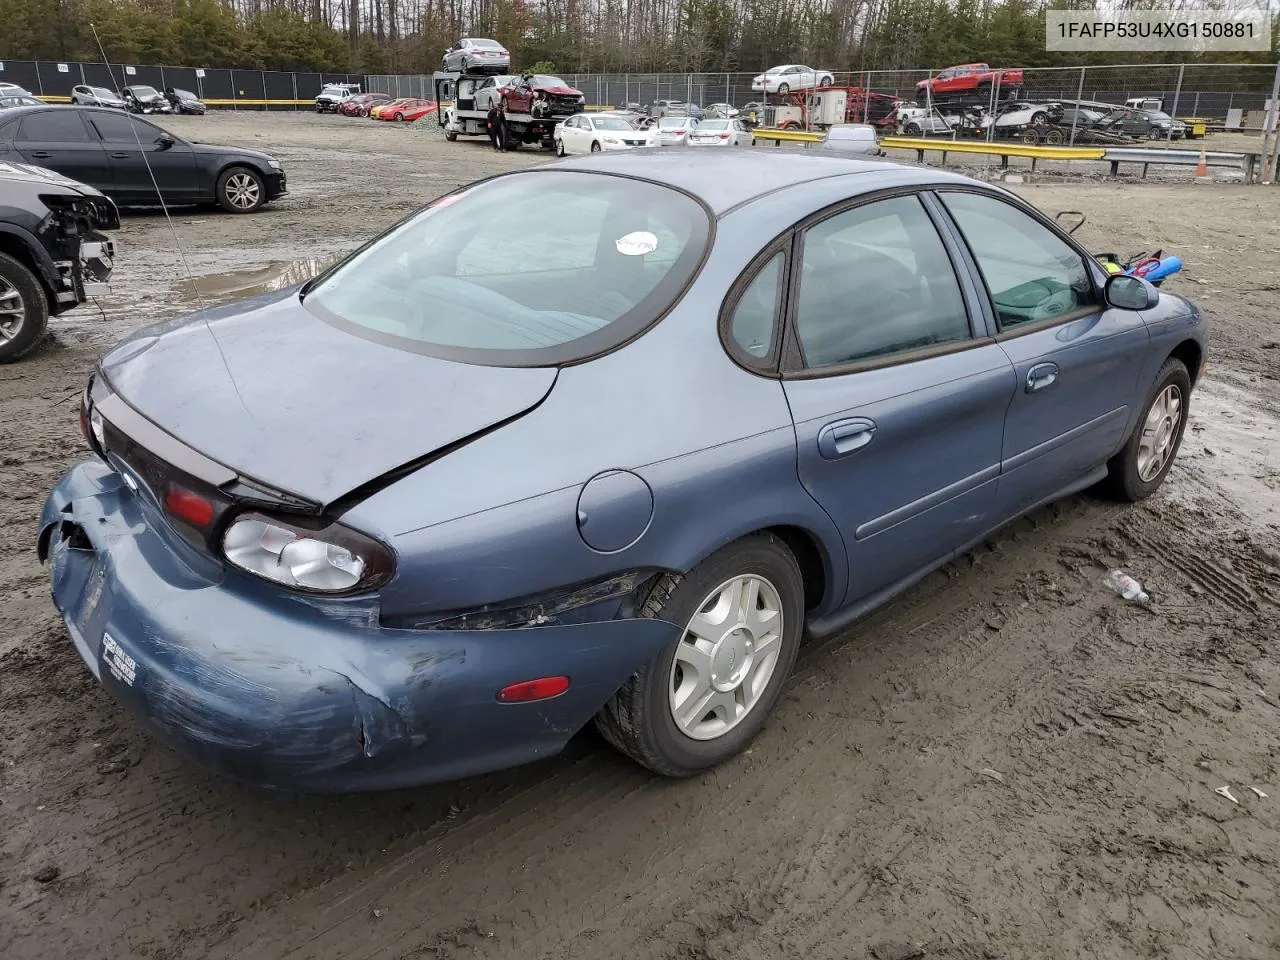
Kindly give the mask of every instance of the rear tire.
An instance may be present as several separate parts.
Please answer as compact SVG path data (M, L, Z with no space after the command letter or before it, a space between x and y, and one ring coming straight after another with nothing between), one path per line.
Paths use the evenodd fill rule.
M1189 372L1180 360L1171 356L1162 366L1136 425L1124 448L1108 464L1108 476L1102 485L1105 492L1117 499L1127 502L1137 502L1150 496L1160 487L1177 455L1188 418L1191 387Z
M726 629L718 644L694 643L687 626L607 702L595 719L598 729L611 744L656 774L684 778L728 760L747 746L763 726L791 672L803 633L804 584L796 559L779 538L763 532L743 538L714 553L685 576L664 575L653 585L638 615L689 625L698 617L700 632L740 624L739 629ZM723 603L737 581L756 584L756 603ZM717 733L717 710L725 717L730 706L739 711L733 721L719 720L727 728ZM677 706L687 706L682 722L675 717ZM704 689L713 698L708 704L697 691ZM706 660L691 659L688 654L702 651ZM677 704L682 690L691 690L683 704ZM694 663L700 662L710 675L702 675ZM733 686L734 670L743 676Z
M34 349L44 335L48 319L48 304L45 293L36 276L26 265L10 256L0 253L0 364L17 361Z
M833 79L830 77L823 77L820 83L820 87L829 87L833 85Z
M904 129L905 134L910 137L918 137L922 135L923 131L922 127L918 123L911 122L906 125Z
M783 96L787 95L790 91L789 84L783 83L779 85L778 91L778 95Z
M559 157L566 157L566 152L564 148L563 141L556 141L556 155Z

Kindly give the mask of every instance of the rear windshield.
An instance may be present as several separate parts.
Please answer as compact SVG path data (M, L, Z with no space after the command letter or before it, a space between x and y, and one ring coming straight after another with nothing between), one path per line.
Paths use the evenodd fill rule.
M659 184L617 176L569 171L531 171L497 177L442 198L365 247L326 274L306 293L304 302L318 317L354 334L408 350L465 362L518 366L550 365L581 359L617 345L649 326L675 302L698 270L711 230L705 208L687 195Z
M690 127L690 121L688 117L662 117L659 122L660 129L680 129Z
M594 125L596 129L603 130L626 131L635 130L634 125L621 117L603 116L598 116L594 118Z
M729 129L731 123L727 120L721 120L713 119L700 122L698 125L698 130L724 130Z
M496 41L489 39L472 39L470 42L474 48L498 49L502 49L501 45Z

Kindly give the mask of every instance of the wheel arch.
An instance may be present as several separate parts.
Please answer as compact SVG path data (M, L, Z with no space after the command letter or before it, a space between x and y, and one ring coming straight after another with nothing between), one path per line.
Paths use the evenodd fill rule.
M45 295L51 315L57 311L57 303L54 294L60 278L56 266L48 253L36 239L25 230L10 224L0 223L0 253L4 253L33 270Z
M1191 383L1193 386L1197 383L1203 363L1203 351L1199 343L1193 339L1185 339L1170 352L1169 357L1175 358L1181 361L1187 368Z

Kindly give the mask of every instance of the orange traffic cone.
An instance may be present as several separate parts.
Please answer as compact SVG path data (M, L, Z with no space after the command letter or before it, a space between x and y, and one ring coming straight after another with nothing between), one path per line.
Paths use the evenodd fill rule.
M1195 169L1195 177L1204 177L1208 176L1207 163L1205 150L1205 146L1202 142L1200 152L1200 157Z

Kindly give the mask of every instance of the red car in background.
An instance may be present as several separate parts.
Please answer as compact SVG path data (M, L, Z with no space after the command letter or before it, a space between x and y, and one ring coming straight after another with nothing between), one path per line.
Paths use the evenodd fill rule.
M512 79L510 83L498 89L507 113L529 114L535 117L553 117L570 116L582 111L585 105L585 97L582 92L572 87L556 76L527 74Z
M917 83L917 92L920 98L930 94L933 100L954 99L972 94L988 95L988 88L998 85L1002 96L1015 97L1023 82L1023 71L1019 69L994 69L984 62L950 67L940 72L937 76Z
M392 98L390 94L373 92L354 96L340 103L336 111L341 115L348 116L368 116L369 110L373 107L383 103L389 102Z
M376 119L387 121L397 121L412 122L435 112L439 106L436 101L421 99L411 99L395 104L394 108L389 108L378 111L376 115Z

